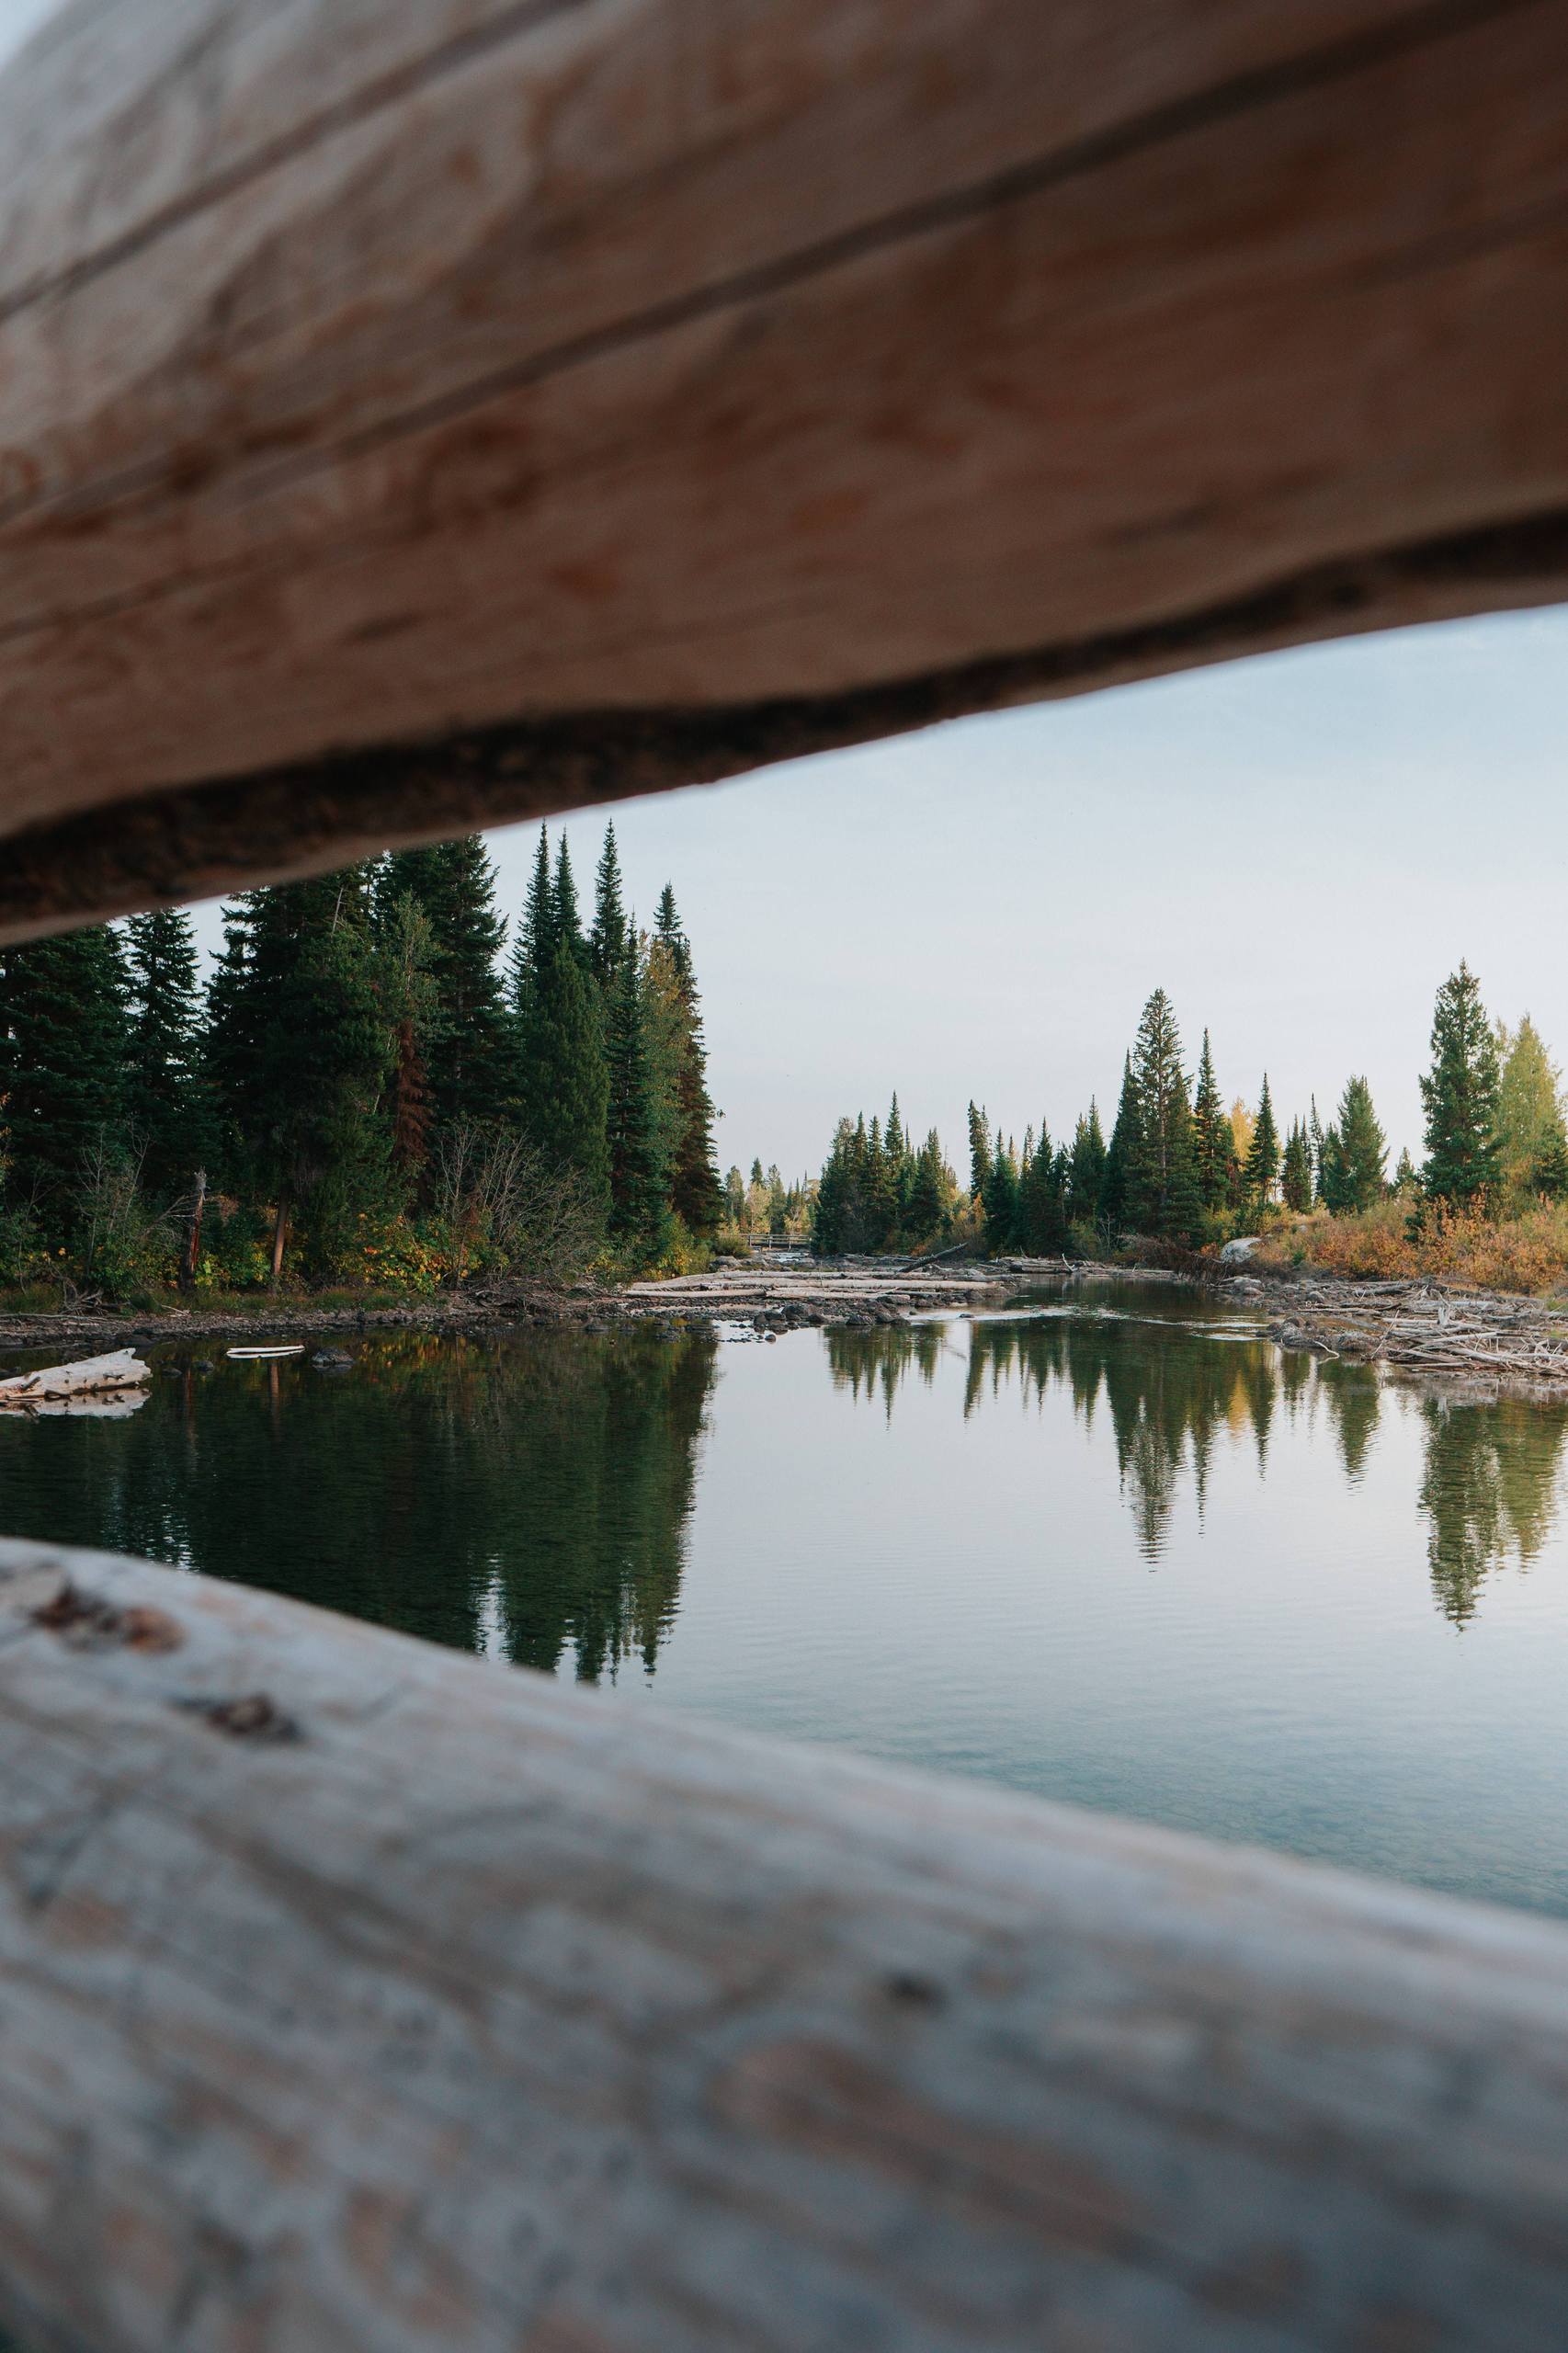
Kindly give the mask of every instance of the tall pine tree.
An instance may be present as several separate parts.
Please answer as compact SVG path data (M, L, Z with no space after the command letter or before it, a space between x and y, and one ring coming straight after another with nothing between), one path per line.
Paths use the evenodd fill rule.
M1278 1131L1272 1108L1268 1079L1266 1072L1243 1173L1245 1199L1257 1215L1271 1203L1279 1170L1280 1151Z
M609 1194L609 1232L632 1251L645 1253L658 1246L667 1206L667 1171L655 1100L640 966L636 946L624 944L608 1007L606 1126Z
M588 942L590 963L608 1002L619 985L622 961L632 936L623 902L623 887L614 827L612 823L607 826L596 876L595 915Z
M701 1007L690 943L680 922L672 887L666 882L658 901L650 959L667 962L680 1014L679 1057L676 1086L676 1120L670 1167L670 1204L689 1234L701 1240L714 1233L723 1213L713 1133L715 1109L707 1085L707 1056Z
M210 993L206 1066L222 1131L228 1180L245 1196L274 1210L272 1272L281 1274L290 1230L303 1241L307 1270L329 1274L357 1247L356 1220L387 1204L390 1186L390 1132L383 1110L392 1046L378 984L369 869L358 866L333 876L249 892L228 914L225 950Z
M1134 1174L1142 1151L1139 1097L1130 1052L1126 1057L1118 1110L1106 1156L1100 1211L1101 1222L1113 1245L1126 1228L1130 1216Z
M984 1109L977 1107L971 1098L968 1107L968 1131L970 1149L970 1192L974 1203L983 1206L992 1169L992 1147L989 1120Z
M1290 1127L1282 1156L1280 1174L1281 1197L1287 1209L1298 1212L1306 1212L1312 1206L1313 1188L1311 1142L1304 1123L1297 1119Z
M128 1018L125 1103L132 1146L142 1156L142 1182L154 1199L166 1202L191 1191L196 1170L206 1163L208 1142L201 1066L202 1012L194 926L184 910L164 909L132 916L127 927L126 962Z
M1431 1039L1432 1068L1420 1083L1426 1119L1426 1163L1422 1179L1426 1198L1449 1205L1470 1207L1498 1184L1501 1174L1501 1155L1497 1131L1500 1082L1496 1039L1481 1001L1478 981L1463 961L1437 992Z
M472 835L443 843L392 853L383 863L376 885L377 928L386 932L403 896L411 897L428 925L427 965L436 990L426 1019L430 1116L435 1126L449 1127L460 1121L493 1122L504 1117L513 1097L513 1040L497 961L505 938L505 925L496 906L495 871L481 835Z
M1132 1053L1131 1075L1138 1108L1137 1144L1129 1160L1128 1213L1137 1231L1167 1238L1187 1238L1195 1230L1199 1202L1191 1112L1181 1060L1181 1042L1174 1011L1164 990L1156 988L1145 1004Z
M1369 1084L1364 1075L1353 1075L1346 1084L1337 1112L1334 1129L1338 1160L1333 1186L1339 1197L1335 1206L1354 1212L1372 1208L1386 1193L1387 1142L1375 1113Z
M606 1220L609 1211L609 1160L607 1135L609 1085L602 1000L577 924L575 894L564 835L552 878L547 835L543 827L513 966L514 1007L518 1044L518 1092L526 1131L542 1153L576 1173L592 1215Z
M1096 1104L1093 1099L1087 1115L1079 1115L1074 1131L1067 1174L1067 1214L1072 1223L1093 1228L1099 1212L1105 1177L1107 1152Z
M98 926L0 949L0 1098L4 1099L7 1199L13 1206L31 1208L47 1240L61 1246L74 1238L81 1195L90 1162L103 1152L122 1153L126 1149L127 982L121 942L112 927Z
M1220 1212L1228 1205L1232 1189L1233 1131L1217 1083L1209 1032L1206 1028L1193 1103L1193 1141L1195 1178L1201 1207L1209 1213Z

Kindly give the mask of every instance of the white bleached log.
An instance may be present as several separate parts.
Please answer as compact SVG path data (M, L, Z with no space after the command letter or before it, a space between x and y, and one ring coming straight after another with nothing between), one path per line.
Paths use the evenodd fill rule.
M1390 2347L1558 2353L1568 2339L1568 1928L987 1790L734 1735L624 1696L587 1693L239 1588L115 1558L0 1546L0 2314L28 2344L141 2353L960 2353L1115 2347L1119 2353L1285 2353Z
M130 1347L0 1380L0 1409L36 1408L43 1404L102 1396L140 1387L151 1379L151 1368Z

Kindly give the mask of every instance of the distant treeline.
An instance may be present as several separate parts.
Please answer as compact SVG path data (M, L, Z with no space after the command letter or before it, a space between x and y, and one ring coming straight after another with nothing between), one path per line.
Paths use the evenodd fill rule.
M325 878L250 890L225 909L225 948L205 988L189 915L167 910L0 950L0 1279L19 1281L60 1263L113 1291L185 1279L233 1286L276 1279L287 1265L310 1278L422 1288L486 1265L569 1267L597 1255L629 1267L671 1259L715 1229L722 1212L693 955L667 886L646 932L627 913L613 830L608 828L585 932L564 835L552 858L544 829L509 958L492 867L479 836L388 855Z
M1196 1073L1188 1079L1176 1017L1163 988L1150 995L1124 1065L1115 1120L1108 1141L1096 1101L1077 1119L1070 1140L1054 1142L1044 1121L1021 1142L994 1132L984 1108L970 1103L968 1186L958 1182L934 1130L917 1149L904 1130L895 1094L887 1120L841 1120L817 1187L811 1226L824 1255L930 1246L949 1238L982 1241L994 1254L1090 1256L1134 1236L1194 1246L1255 1229L1281 1210L1349 1214L1366 1211L1395 1191L1407 1195L1413 1226L1449 1209L1503 1212L1534 1199L1568 1196L1568 1144L1559 1074L1528 1015L1514 1031L1488 1020L1475 978L1463 964L1437 993L1429 1074L1420 1081L1426 1114L1426 1162L1418 1172L1404 1154L1390 1179L1387 1145L1365 1076L1349 1077L1330 1124L1322 1125L1315 1102L1281 1134L1267 1074L1256 1107L1223 1100L1206 1029Z

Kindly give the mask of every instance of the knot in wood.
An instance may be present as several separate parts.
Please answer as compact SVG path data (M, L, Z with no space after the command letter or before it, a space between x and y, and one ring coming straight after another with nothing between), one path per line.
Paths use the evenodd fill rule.
M99 1597L85 1594L68 1579L54 1598L33 1612L34 1622L76 1648L127 1648L146 1653L165 1653L180 1647L185 1636L176 1621L165 1612L144 1605L120 1609Z
M210 1724L233 1737L271 1743L292 1741L301 1736L299 1724L265 1692L256 1692L228 1699L196 1702L196 1706Z

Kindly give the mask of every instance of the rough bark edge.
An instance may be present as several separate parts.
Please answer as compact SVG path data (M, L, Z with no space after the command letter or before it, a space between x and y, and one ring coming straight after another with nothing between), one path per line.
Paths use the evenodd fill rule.
M1312 568L1247 596L1128 631L993 657L830 697L787 699L710 709L614 709L515 722L436 739L324 753L320 759L167 789L0 838L0 940L18 939L264 881L316 873L380 849L729 778L787 760L921 729L940 722L1155 676L1256 653L1412 624L1551 603L1568 595L1568 512L1555 511Z

